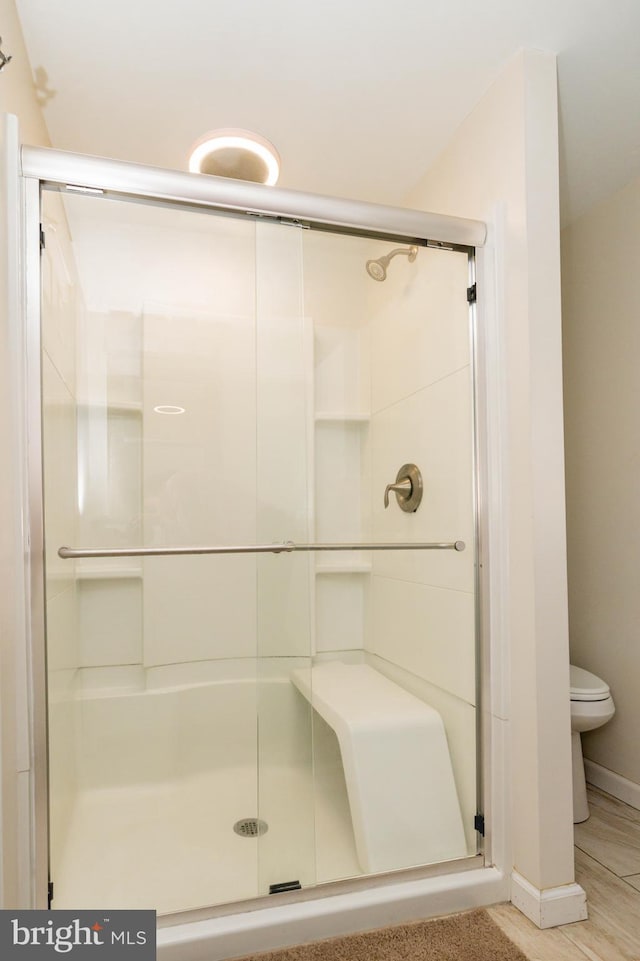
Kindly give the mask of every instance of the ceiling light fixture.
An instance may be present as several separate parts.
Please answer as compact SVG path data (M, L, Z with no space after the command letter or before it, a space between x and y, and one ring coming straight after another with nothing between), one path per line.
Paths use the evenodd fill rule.
M271 143L259 135L250 131L233 128L225 128L209 132L195 144L191 151L189 161L189 171L272 185L277 182L280 168L280 157Z

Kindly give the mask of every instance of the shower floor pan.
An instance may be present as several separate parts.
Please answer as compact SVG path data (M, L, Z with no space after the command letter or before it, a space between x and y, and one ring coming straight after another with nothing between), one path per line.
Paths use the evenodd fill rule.
M316 789L314 824L308 811L300 812L296 799L311 789L310 771L282 768L268 772L268 782L279 784L278 803L268 805L268 833L250 839L234 833L233 826L240 817L256 815L256 783L255 768L231 768L185 778L177 782L91 790L78 794L71 819L67 840L55 871L53 908L155 909L160 915L267 895L269 884L298 879L304 884L360 875L345 789L336 778L323 777Z

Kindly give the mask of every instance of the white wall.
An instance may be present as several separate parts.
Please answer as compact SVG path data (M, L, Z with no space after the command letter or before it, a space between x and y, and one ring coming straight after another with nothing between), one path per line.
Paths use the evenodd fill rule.
M491 567L491 644L496 682L506 670L510 700L493 699L490 718L494 747L508 736L511 745L507 771L510 785L511 863L539 891L573 882L569 701L563 479L556 78L554 57L531 51L520 54L511 62L459 129L442 156L408 197L406 205L488 221L491 231L483 263L488 265L491 251L497 259L496 271L480 275L481 298L492 299L491 285L497 281L496 312L479 316L487 366L487 391L490 414L485 428L489 465L489 526L486 532Z
M3 482L0 493L0 572L3 588L0 604L0 676L1 734L0 761L2 782L0 903L4 909L24 902L30 888L28 865L18 863L18 842L24 840L20 833L26 821L19 825L18 810L28 814L30 759L26 728L26 705L15 693L24 690L25 650L17 641L24 637L24 591L20 477L18 472L9 470L9 464L22 462L24 454L20 439L21 412L15 406L23 388L15 379L16 333L9 319L15 316L20 293L16 288L17 258L20 243L15 192L12 187L11 169L16 163L13 140L4 124L0 134L0 189L2 199L0 203L0 362L2 393L0 408L0 448L3 453ZM4 52L13 57L0 76L0 114L11 113L19 118L23 139L33 144L48 145L48 136L35 92L20 26L13 0L0 0L0 21Z
M640 353L637 276L640 229L640 178L595 206L562 232L563 339L564 353L570 644L572 661L604 678L611 687L617 711L609 725L583 736L584 756L636 785L635 797L640 797L640 756L637 733L640 728L640 647L638 640L640 597L637 587L640 564L640 502L638 498L638 468L640 453L640 380L637 373Z
M34 85L32 71L29 61L14 0L0 0L0 22L2 26L2 47L4 54L13 56L11 61L3 70L0 85L0 113L11 113L19 118L22 143L40 146L51 146L37 91Z

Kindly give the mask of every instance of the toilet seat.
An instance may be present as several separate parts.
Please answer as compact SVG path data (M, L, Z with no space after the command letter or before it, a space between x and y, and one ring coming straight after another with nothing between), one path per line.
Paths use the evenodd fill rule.
M606 700L610 695L610 688L604 681L592 673L570 664L570 700L581 702Z
M574 823L579 823L589 818L589 809L586 790L586 784L581 739L581 734L595 730L610 721L615 713L615 707L609 686L599 677L574 665L570 665L570 706L572 758L573 814Z

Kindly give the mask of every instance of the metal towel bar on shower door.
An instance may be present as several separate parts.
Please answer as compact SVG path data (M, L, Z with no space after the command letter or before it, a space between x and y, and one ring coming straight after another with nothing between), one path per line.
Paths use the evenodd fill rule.
M280 553L330 551L431 550L448 550L463 551L466 545L462 540L452 542L428 543L322 543L296 544L290 541L263 545L231 546L152 547L108 548L73 548L65 546L59 548L58 555L64 559L110 557L145 557L178 555Z

